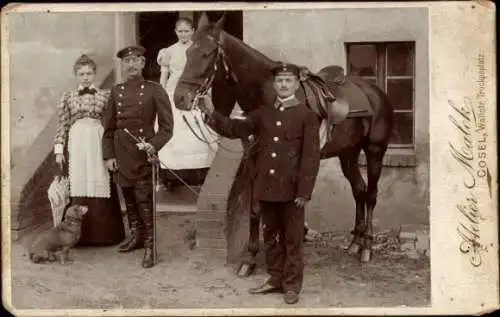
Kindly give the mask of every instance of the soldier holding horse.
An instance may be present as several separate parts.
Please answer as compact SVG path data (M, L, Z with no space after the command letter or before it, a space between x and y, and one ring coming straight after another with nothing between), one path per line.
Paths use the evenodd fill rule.
M305 77L296 93L297 100L304 102L324 120L329 120L329 109L325 109L320 92L324 93L326 86L334 98L346 80L351 84L355 83L357 95L367 100L369 115L353 115L352 107L360 106L350 96L346 98L350 106L345 116L339 120L333 120L328 141L321 149L321 159L338 157L344 174L351 186L356 205L356 212L353 238L348 250L352 254L359 254L362 262L370 261L373 236L373 212L377 201L378 185L383 161L392 131L393 119L393 108L386 95L379 87L368 83L360 78L345 77L338 71L340 67L332 65L321 69L317 75ZM203 15L193 36L193 45L188 49L186 66L177 86L174 97L176 107L186 110L192 109L195 105L195 97L212 87L212 99L217 111L224 116L229 116L237 101L243 111L250 113L262 104L272 104L276 94L272 88L273 84L268 74L277 65L274 61L222 30L224 17L215 23L210 21ZM259 217L251 217L248 250L254 258L257 251ZM366 155L367 165L367 185L362 177L358 162L359 156L362 149ZM318 82L323 86L320 90L312 88L318 87ZM244 160L242 164L249 163Z
M270 278L262 285L249 291L254 294L263 294L273 292L283 292L285 303L292 304L298 302L303 280L303 241L304 207L311 197L318 171L320 158L319 135L320 118L303 103L299 102L295 96L295 92L299 87L299 68L294 65L278 64L272 71L274 79L273 84L278 96L273 104L265 104L251 112L246 120L231 119L216 112L210 98L205 98L201 110L208 115L208 124L221 134L229 138L247 138L251 135L256 135L258 139L257 148L255 183L255 197L259 202L263 219L263 235L266 248L266 265Z

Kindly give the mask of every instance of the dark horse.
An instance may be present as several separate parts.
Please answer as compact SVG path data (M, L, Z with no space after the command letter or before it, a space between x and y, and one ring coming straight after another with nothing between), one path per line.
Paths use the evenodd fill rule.
M237 101L243 111L248 113L260 105L272 103L276 95L272 87L272 78L269 70L277 63L222 30L224 15L216 22L210 22L205 14L200 19L198 27L193 37L193 45L188 49L186 66L177 86L174 97L175 104L179 109L190 110L196 103L195 96L205 93L210 86L212 90L212 97L216 110L224 115L229 116ZM349 254L360 254L360 260L367 263L370 259L373 236L372 220L373 210L376 204L378 191L377 186L381 173L382 163L392 131L393 117L393 109L385 93L376 86L364 82L361 88L369 100L374 114L369 117L349 117L334 126L330 133L330 140L322 147L322 159L339 157L343 174L347 178L351 185L356 204L356 215L352 241L348 249ZM258 250L259 227L260 217L255 206L250 206L254 212L250 212L250 235L247 247L254 258ZM368 185L366 185L359 168L358 161L361 150L366 153ZM319 73L327 77L343 69L333 65L322 69ZM305 91L301 87L297 93L299 99L304 98ZM240 179L244 177L240 172L234 183L248 183ZM244 264L239 271L241 275ZM251 154L247 162L252 160ZM252 263L252 271L256 263Z

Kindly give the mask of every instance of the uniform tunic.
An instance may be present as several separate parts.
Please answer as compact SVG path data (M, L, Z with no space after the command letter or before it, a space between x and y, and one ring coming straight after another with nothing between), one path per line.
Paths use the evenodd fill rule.
M104 159L117 158L118 170L113 173L113 179L119 186L126 187L134 186L137 180L142 179L151 174L151 165L147 160L147 155L145 151L140 151L136 145L137 141L125 132L125 128L137 138L143 138L158 151L172 137L173 125L171 106L169 99L165 91L158 83L144 80L141 75L116 86L112 89L111 94L104 118L103 153ZM154 125L156 116L158 120L158 132L154 132Z
M255 183L255 198L259 200L281 202L293 200L297 197L304 197L310 200L319 168L319 156L320 152L319 133L320 119L307 107L294 98L281 105L264 105L250 113L245 120L230 119L214 112L208 120L209 124L214 126L216 131L230 138L245 138L252 134L256 134L258 138Z

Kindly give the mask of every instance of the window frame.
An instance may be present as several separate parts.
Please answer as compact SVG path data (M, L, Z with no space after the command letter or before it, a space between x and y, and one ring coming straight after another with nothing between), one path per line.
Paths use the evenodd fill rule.
M350 74L350 69L349 48L353 45L374 45L376 52L375 75L369 76L358 76L365 79L375 80L375 81L383 90L387 95L388 80L393 79L412 79L412 102L410 110L394 109L394 114L401 113L412 113L412 137L411 143L406 143L402 144L392 143L388 143L388 151L399 150L400 153L414 153L416 145L416 107L415 103L416 77L416 41L408 40L397 40L393 41L344 41L344 47L346 66L346 73ZM391 44L403 44L409 44L411 51L412 75L398 76L392 76L388 75L388 46ZM379 84L383 82L383 86Z

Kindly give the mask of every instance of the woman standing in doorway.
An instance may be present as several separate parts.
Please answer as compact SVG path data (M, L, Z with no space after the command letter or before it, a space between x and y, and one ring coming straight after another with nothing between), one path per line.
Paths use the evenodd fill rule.
M203 128L202 132L195 121L203 122L200 110L186 111L182 111L172 106L174 122L174 129L173 136L169 142L159 151L159 158L166 166L161 167L173 170L177 170L176 174L186 175L186 170L197 171L209 168L217 150L217 145L214 141L215 132L209 131L201 124ZM192 44L192 37L194 30L193 24L191 20L187 18L181 18L176 22L175 31L178 38L178 42L166 48L161 49L158 54L157 61L161 68L160 82L166 91L170 98L172 105L174 104L173 97L177 83L184 69L186 61L186 51ZM198 139L190 129L194 129L196 134L201 137L205 136L211 144L208 144ZM168 172L167 177L172 179ZM184 120L189 121L189 126Z
M88 211L83 220L81 237L78 244L100 246L118 244L124 237L124 227L116 188L110 181L110 175L103 161L101 143L103 131L102 120L103 114L111 91L97 88L92 83L96 74L97 64L85 54L76 60L73 69L78 84L76 88L66 91L61 98L58 107L58 126L55 138L54 152L56 157L56 162L62 170L67 168L70 185L71 204L79 204L88 206Z

